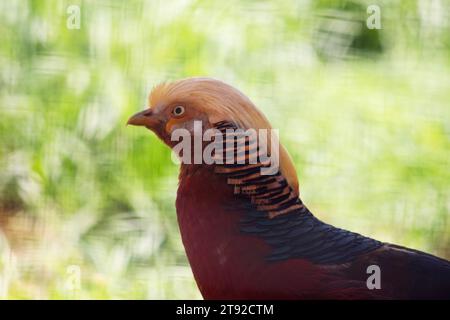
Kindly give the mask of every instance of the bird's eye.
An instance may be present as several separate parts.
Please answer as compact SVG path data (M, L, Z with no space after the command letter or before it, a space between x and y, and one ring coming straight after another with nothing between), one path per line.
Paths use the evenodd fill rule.
M185 110L186 109L182 106L177 106L172 110L174 111L172 111L175 116L180 116L184 114Z

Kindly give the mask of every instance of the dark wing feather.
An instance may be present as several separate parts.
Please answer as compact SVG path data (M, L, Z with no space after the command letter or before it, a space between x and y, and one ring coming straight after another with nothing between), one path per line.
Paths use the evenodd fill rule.
M353 263L346 268L339 271L341 277L365 281L368 276L365 271L369 265L375 265L379 267L380 271L380 280L381 288L380 293L384 298L407 299L450 299L450 262L435 256L419 251L390 244L385 244L380 248L369 254L361 256Z

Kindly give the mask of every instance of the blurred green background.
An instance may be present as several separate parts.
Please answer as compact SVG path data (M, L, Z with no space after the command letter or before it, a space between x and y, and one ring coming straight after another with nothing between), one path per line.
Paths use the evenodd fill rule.
M450 0L394 1L237 1L178 0L174 1L11 1L0 1L0 299L36 298L49 299L200 298L182 247L174 207L178 168L171 162L169 151L149 132L144 129L124 126L128 117L146 104L146 97L153 86L162 81L200 75L218 78L241 89L266 113L293 157L298 170L302 199L317 216L326 222L370 236L450 258ZM377 4L381 11L381 30L366 28L367 6ZM80 11L80 29L69 29L67 7L78 4Z

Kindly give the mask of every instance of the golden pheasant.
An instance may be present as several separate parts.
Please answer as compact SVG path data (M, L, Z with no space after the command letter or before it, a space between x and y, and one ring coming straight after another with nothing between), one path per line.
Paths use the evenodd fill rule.
M152 131L170 148L176 148L178 140L173 138L176 131L197 136L213 130L217 148L211 154L216 161L196 163L181 161L176 207L181 236L195 279L204 298L209 299L450 299L450 263L443 259L418 251L382 242L326 224L315 217L300 200L297 175L290 156L282 146L272 150L278 140L273 133L266 140L242 133L242 130L267 130L271 128L267 119L245 95L235 88L220 81L208 78L191 78L156 86L150 94L149 108L129 118L128 124L144 126ZM268 156L279 156L279 166L269 174L261 173L270 165L260 157L264 146ZM184 159L198 151L206 151L208 144L203 139L201 144L179 153Z

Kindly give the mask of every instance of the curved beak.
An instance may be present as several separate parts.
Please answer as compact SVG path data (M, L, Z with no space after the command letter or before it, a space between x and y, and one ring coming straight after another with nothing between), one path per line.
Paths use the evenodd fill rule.
M145 126L150 129L154 129L155 127L159 122L159 121L154 113L152 109L147 109L145 110L137 113L130 117L127 122L127 125L141 126Z

